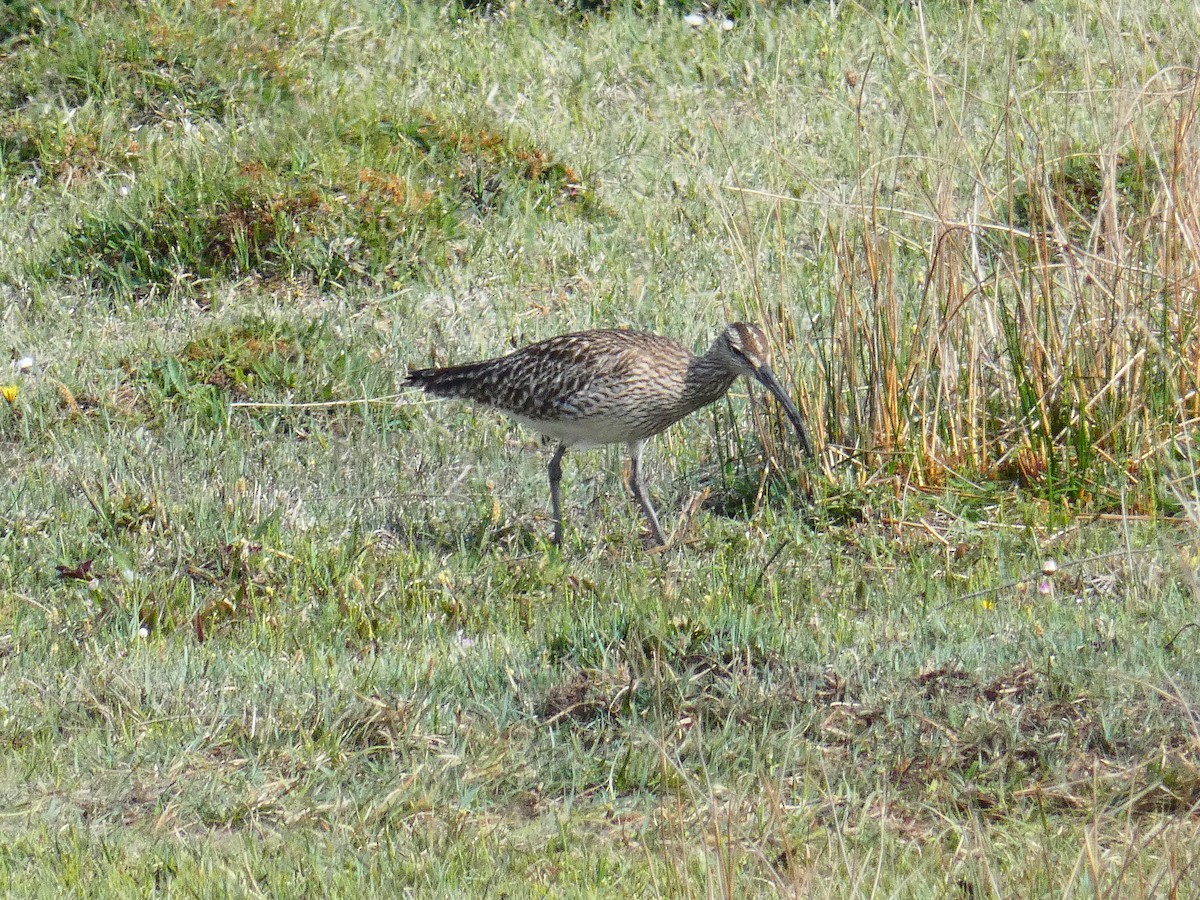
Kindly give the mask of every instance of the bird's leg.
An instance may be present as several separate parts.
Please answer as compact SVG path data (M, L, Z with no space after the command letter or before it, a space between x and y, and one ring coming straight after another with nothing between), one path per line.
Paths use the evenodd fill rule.
M645 440L629 442L629 450L631 459L630 488L633 495L649 523L652 534L658 546L665 546L667 542L654 509L648 495L642 470L642 452L645 445Z
M562 459L566 449L566 445L560 443L553 453L548 466L548 470L551 493L551 499L554 524L554 533L553 542L556 546L562 544L562 526L561 493Z

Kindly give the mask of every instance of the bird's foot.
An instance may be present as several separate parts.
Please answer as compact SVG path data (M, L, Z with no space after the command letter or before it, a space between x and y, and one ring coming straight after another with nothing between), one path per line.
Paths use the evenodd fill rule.
M670 548L673 544L674 536L668 537L660 532L652 530L644 532L641 536L642 547L649 552L658 553L664 552Z

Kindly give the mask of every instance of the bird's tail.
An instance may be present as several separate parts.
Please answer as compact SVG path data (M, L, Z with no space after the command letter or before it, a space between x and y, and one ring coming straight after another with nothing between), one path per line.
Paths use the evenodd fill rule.
M481 396L480 391L486 379L488 363L482 362L439 368L410 370L404 383L405 387L418 387L431 396L447 398L455 398L475 400L486 400L487 396Z

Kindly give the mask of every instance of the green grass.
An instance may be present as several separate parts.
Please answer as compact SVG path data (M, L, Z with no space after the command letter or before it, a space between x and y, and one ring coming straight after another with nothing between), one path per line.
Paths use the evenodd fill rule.
M10 4L0 18L0 387L0 603L0 890L15 896L1200 896L1196 470L1195 71L1200 45L1186 4L734 5L694 29L674 7L283 2ZM551 548L544 452L528 433L487 411L395 393L405 366L473 359L566 330L630 323L701 346L729 319L759 320L825 454L805 465L759 390L743 388L655 440L648 454L650 486L677 547L647 554L614 448L566 456L566 546Z

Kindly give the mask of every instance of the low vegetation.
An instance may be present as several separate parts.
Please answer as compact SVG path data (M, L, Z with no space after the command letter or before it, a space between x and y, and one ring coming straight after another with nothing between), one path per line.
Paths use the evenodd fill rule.
M1197 483L1200 38L1186 3L904 4L389 3L234 0L208 4L50 1L0 9L0 449L8 476L0 493L0 793L5 811L0 886L9 895L326 896L1192 896L1200 893ZM649 481L676 546L648 554L621 484L619 449L568 455L566 546L550 547L544 457L532 435L484 410L398 393L404 367L477 358L566 330L623 324L668 333L701 348L727 319L762 322L823 455L807 464L769 403L743 389L654 441Z

